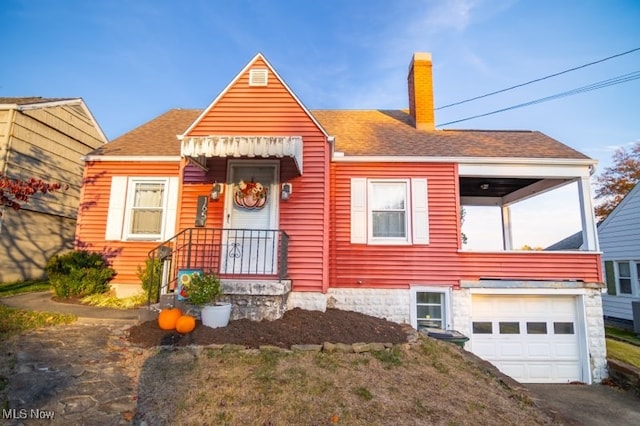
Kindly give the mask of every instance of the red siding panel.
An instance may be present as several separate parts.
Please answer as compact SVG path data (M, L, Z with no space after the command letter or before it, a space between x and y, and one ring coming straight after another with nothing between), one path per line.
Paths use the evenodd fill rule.
M292 159L288 158L281 159L280 179L293 184L293 194L289 200L279 202L279 228L289 234L289 277L293 282L293 289L297 291L320 291L327 286L326 279L328 264L327 228L329 147L322 132L281 82L270 74L268 87L249 87L248 70L230 87L187 136L226 135L282 135L303 136L303 173L300 177ZM183 201L181 226L190 226L194 218L196 193L205 192L203 187L185 185ZM208 182L227 180L225 159L210 159L208 163L210 171L207 177ZM224 202L211 202L207 224L222 223L223 207ZM187 181L202 181L202 176L190 170ZM267 66L259 59L255 65L259 67Z
M90 162L85 165L85 173L82 191L82 197L76 229L76 248L101 252L106 256L117 273L113 281L120 284L139 284L137 273L138 266L143 266L148 252L156 246L158 242L112 241L105 241L105 232L112 176L163 177L174 177L179 175L179 163L123 162Z
M589 253L515 252L481 253L459 251L460 237L457 166L453 164L377 163L348 163L336 162L331 165L332 183L331 187L330 280L331 287L405 288L412 284L459 285L460 280L477 280L484 278L531 280L580 280L591 283L603 281L599 254ZM368 178L426 178L428 182L428 204L430 240L429 245L376 245L350 244L350 179L355 177Z
M330 252L331 256L330 283L332 287L358 287L403 288L412 283L456 285L458 281L458 276L451 266L456 264L459 232L456 186L457 179L455 164L378 163L332 163L332 191ZM430 241L429 245L367 245L350 243L350 181L352 177L373 178L426 178L428 182L428 198Z
M460 276L462 280L477 280L484 278L516 279L527 280L579 280L590 283L602 282L602 277L600 265L600 255L596 253L577 252L573 253L531 252L478 253L473 252L460 252Z

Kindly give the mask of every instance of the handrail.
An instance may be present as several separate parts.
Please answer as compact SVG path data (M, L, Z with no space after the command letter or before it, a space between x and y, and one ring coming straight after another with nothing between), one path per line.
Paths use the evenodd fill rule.
M148 293L148 305L160 295L152 293L152 289L159 288L161 295L175 289L179 271L183 269L198 269L208 273L214 273L223 278L246 279L271 279L276 278L281 281L288 276L288 253L289 237L286 231L271 229L227 228L210 228L196 227L184 229L148 252L148 258L154 263L158 261L162 262L162 277L153 277L156 267L151 270L150 281L160 285L154 286L150 285Z

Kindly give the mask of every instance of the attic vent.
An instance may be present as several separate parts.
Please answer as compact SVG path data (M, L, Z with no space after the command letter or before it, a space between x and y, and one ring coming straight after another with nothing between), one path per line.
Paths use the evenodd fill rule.
M268 73L267 69L250 69L249 84L251 86L267 86Z

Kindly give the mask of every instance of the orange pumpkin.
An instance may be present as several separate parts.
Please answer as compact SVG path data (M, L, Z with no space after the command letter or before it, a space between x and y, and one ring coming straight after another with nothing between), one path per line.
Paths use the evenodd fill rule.
M184 315L177 319L176 326L176 330L178 333L185 334L190 332L194 330L196 325L195 318L189 315Z
M159 327L163 330L174 330L176 327L176 323L178 319L182 316L182 311L178 308L172 308L168 309L163 309L159 314L158 319L158 323Z

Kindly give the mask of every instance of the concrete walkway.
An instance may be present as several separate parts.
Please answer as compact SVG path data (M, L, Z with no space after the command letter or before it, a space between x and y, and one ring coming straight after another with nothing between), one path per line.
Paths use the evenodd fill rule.
M125 310L105 308L101 308L85 305L60 303L52 300L53 293L49 291L43 292L27 293L0 299L0 303L10 307L37 311L76 314L80 323L97 323L97 320L108 320L111 322L125 322L133 325L138 319L138 309L133 309Z

